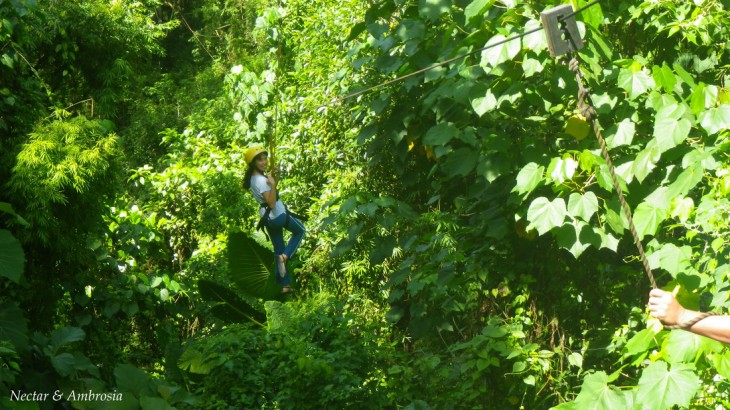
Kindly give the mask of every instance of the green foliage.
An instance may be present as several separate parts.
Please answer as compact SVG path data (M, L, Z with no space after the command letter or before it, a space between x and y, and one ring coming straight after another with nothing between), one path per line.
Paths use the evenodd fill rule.
M243 300L234 292L227 288L214 282L201 279L198 282L198 287L201 299L212 302L222 302L212 307L213 314L222 320L234 323L238 322L251 321L262 326L261 322L266 318L260 313Z
M274 299L281 290L275 283L273 270L274 256L272 251L261 245L243 232L234 232L228 235L228 256L229 276L240 290L256 298L267 300Z
M0 93L0 180L8 182L0 195L3 228L0 235L0 376L3 386L125 392L124 407L427 408L647 408L727 406L728 351L722 346L683 332L658 332L642 313L646 286L608 168L593 138L576 138L569 125L577 117L575 74L550 56L541 31L478 53L481 48L540 25L539 13L557 2L474 1L344 1L336 7L324 0L179 2L86 0L74 2L16 0L0 3ZM670 288L681 284L679 299L689 308L730 308L727 250L730 168L727 163L730 98L726 88L728 11L723 1L653 1L599 3L577 16L585 45L578 55L623 193L657 279ZM280 168L281 195L291 209L309 215L308 234L294 263L303 300L284 304L268 301L264 327L229 323L257 319L259 299L271 299L271 252L245 233L257 221L256 202L241 190L242 150L253 142L267 145ZM352 98L337 98L467 53L463 58Z
M334 298L323 295L305 301L283 304L276 302L267 302L267 329L261 329L243 325L234 325L214 334L192 341L181 358L180 366L189 371L189 378L196 391L205 392L207 399L203 408L261 408L275 406L282 408L382 408L391 403L387 389L383 388L382 364L392 359L393 350L388 341L388 331L373 319L379 315L371 304L354 297L345 303Z
M28 230L43 243L58 239L71 230L69 226L93 226L99 222L104 200L113 196L116 190L113 183L119 154L116 135L111 132L111 125L108 121L90 120L82 116L66 118L69 114L61 111L60 118L38 126L19 152L12 176L8 183L14 201L23 205L22 211L32 229Z

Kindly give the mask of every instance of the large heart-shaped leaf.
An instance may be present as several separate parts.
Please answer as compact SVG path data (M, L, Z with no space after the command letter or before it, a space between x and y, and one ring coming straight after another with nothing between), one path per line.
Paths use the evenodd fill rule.
M667 218L668 212L666 209L655 206L646 202L642 202L636 209L632 217L639 237L642 238L646 235L654 235L656 232L660 224Z
M643 71L641 70L635 72L627 69L622 69L618 77L618 85L626 90L631 100L636 98L650 89L654 86L654 82L653 78Z
M574 403L574 409L610 410L631 408L624 393L617 388L608 384L611 380L605 372L600 371L593 374L587 375L584 380L579 394Z
M726 104L722 104L718 107L701 112L698 119L701 125L710 136L724 129L730 128L730 105Z
M501 63L513 59L518 54L521 49L521 43L519 40L505 41L507 38L503 35L499 34L492 37L485 45L485 49L482 53L481 65L484 67L490 66L495 67Z
M664 152L682 143L687 137L691 128L691 122L685 118L682 118L678 120L665 117L663 118L658 118L654 127L654 137L657 142L657 146L660 152Z
M674 406L687 407L699 388L701 383L695 372L694 366L680 363L675 363L669 370L666 362L658 361L649 365L643 372L638 384L637 399L637 404L641 405L641 409L654 410L665 410Z
M548 199L544 197L539 197L532 202L528 210L527 217L530 223L527 229L535 228L538 232L541 235L547 232L551 229L562 225L567 212L565 201L561 198L557 198L552 202Z
M274 255L272 251L259 244L243 232L235 232L228 235L228 252L229 275L240 290L256 298L269 299L275 299L278 294L278 291L273 274Z
M517 192L522 195L528 194L536 188L543 179L545 168L533 162L530 162L521 169L516 178L516 184L512 191L513 192Z
M569 214L576 218L580 218L584 221L588 222L594 213L598 211L598 200L595 194L589 191L582 195L578 193L572 193L569 198L567 210Z

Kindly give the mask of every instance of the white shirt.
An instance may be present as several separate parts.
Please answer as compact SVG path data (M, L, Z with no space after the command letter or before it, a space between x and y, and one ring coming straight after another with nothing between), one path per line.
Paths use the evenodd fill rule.
M251 182L251 191L254 197L259 204L267 204L262 194L271 190L271 186L268 184L267 177L260 174L258 175L252 175L250 182ZM269 215L269 219L274 219L286 212L284 205L279 199L277 199L273 208ZM261 218L264 214L266 208L261 208L259 214Z

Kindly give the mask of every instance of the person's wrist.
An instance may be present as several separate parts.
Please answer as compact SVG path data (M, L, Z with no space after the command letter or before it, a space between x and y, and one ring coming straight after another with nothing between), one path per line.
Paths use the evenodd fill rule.
M690 326L686 324L694 320L700 313L690 310L682 308L680 312L677 317L677 324L683 329L688 330Z

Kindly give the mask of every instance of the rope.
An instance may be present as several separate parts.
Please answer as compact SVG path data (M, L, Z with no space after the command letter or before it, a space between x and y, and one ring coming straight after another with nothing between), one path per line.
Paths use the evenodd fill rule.
M719 316L721 313L710 311L708 312L699 312L698 315L691 319L671 326L664 326L667 330L682 329L689 329L695 324L708 317L713 316Z
M580 112L592 125L595 134L601 148L602 155L606 163L613 182L613 186L618 195L622 209L626 218L643 266L653 288L657 288L657 284L654 277L645 254L643 247L638 235L628 206L624 197L614 168L609 155L606 143L603 137L598 123L596 110L590 105L590 91L583 86L583 76L580 67L580 63L575 54L569 63L569 69L575 74L578 85L578 96L577 107ZM689 329L694 325L707 317L720 315L720 313L711 311L707 312L699 312L694 318L669 326L664 327L669 330L678 329Z
M570 61L569 68L575 75L579 87L577 107L580 112L592 125L595 134L601 148L602 155L605 161L612 179L613 186L618 195L624 215L625 215L642 263L653 288L657 288L657 285L638 234L635 227L628 205L624 197L613 165L609 155L606 143L601 133L600 127L597 120L597 113L587 100L590 101L590 94L583 84L583 75L580 68L580 63L575 55Z

